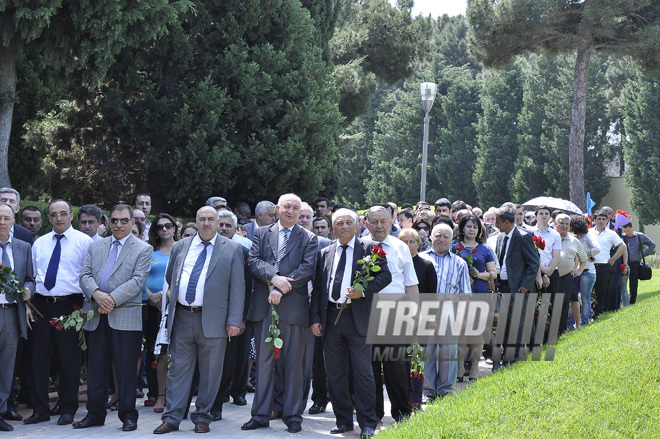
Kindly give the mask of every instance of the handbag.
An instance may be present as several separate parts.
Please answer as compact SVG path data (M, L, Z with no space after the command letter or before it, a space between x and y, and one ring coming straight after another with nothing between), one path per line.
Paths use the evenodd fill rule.
M645 259L643 254L641 242L641 238L638 236L639 245L640 253L642 257L642 261L640 262L638 280L648 280L652 279L652 270L650 266L645 263Z

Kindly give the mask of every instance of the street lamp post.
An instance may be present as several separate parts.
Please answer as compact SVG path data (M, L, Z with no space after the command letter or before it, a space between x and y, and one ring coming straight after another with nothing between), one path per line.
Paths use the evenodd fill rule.
M428 143L429 121L430 121L429 114L435 98L437 87L435 83L420 83L420 92L422 105L425 112L423 140L422 163L421 175L420 196L420 201L425 201L426 183L427 160L428 150Z

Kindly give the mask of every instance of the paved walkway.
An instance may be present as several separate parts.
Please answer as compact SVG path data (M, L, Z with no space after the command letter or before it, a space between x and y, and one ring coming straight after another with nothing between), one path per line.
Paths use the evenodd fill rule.
M223 419L212 423L210 435L220 435L228 439L261 439L290 438L294 439L346 438L358 438L360 430L355 420L355 431L341 435L332 435L328 432L335 426L335 420L330 403L325 413L310 416L307 411L312 404L310 400L304 414L301 433L295 434L288 433L286 425L279 419L270 422L270 427L251 431L243 431L239 428L250 419L250 410L254 394L247 393L248 406L238 406L226 402L223 407ZM0 432L0 439L8 438L63 439L105 439L117 437L138 438L156 438L152 431L161 423L160 414L153 413L153 407L145 407L142 400L137 400L137 407L139 412L138 429L133 432L125 432L121 430L122 424L115 412L109 412L104 426L84 429L73 429L70 425L62 426L57 425L58 416L52 416L50 421L34 425L25 425L21 422L7 421L15 427L13 432ZM185 418L180 425L180 430L167 435L162 439L180 439L193 436L201 438L193 432L194 424ZM76 422L85 416L86 394L80 395L80 407L75 418ZM490 375L490 367L482 360L479 365L482 375ZM382 429L395 423L391 416L386 415L383 419ZM385 405L385 413L389 414L390 408L387 393L384 389ZM31 409L23 409L18 412L25 418L31 414ZM457 383L457 392L465 388L466 383Z

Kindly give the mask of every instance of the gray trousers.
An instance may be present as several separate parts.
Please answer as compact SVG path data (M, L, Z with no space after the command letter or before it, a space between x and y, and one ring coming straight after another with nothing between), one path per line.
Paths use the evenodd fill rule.
M172 361L168 372L167 389L167 404L161 420L178 426L183 418L186 408L196 363L199 362L199 388L197 398L195 402L196 410L190 413L190 419L193 423L200 422L210 423L212 420L209 414L219 388L221 380L227 337L205 337L202 328L202 314L188 311L177 308L174 320L170 343Z
M4 359L0 371L0 413L7 411L7 403L11 388L19 338L19 326L17 310L17 306L15 305L6 308L0 308L0 358Z

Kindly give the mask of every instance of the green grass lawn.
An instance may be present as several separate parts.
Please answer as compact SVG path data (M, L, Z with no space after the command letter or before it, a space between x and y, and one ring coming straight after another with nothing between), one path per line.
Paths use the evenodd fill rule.
M660 438L660 270L654 270L654 280L641 282L637 304L617 312L601 316L596 322L579 330L566 333L557 343L554 361L520 362L480 380L455 396L442 399L431 405L408 421L387 428L378 434L378 439L393 438L599 438Z

